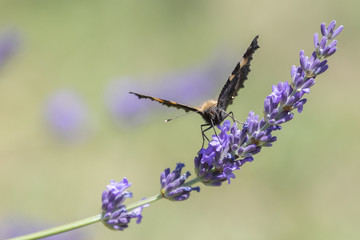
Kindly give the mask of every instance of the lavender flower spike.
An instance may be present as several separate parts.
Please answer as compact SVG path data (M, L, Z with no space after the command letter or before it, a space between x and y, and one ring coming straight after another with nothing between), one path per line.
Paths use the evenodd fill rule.
M332 21L327 29L325 24L321 24L322 40L318 42L318 34L314 35L315 50L309 58L305 54L303 50L300 51L300 66L291 68L292 83L281 82L272 87L272 92L266 98L264 102L264 116L261 120L254 112L250 112L246 121L241 130L237 128L237 123L231 125L230 121L224 121L222 126L217 126L222 132L217 136L214 135L207 148L200 150L194 161L196 175L200 178L205 185L214 186L220 186L226 179L230 184L230 179L235 177L234 171L239 170L242 165L253 160L253 156L261 151L262 147L270 147L278 139L271 133L281 129L280 125L293 119L294 115L293 110L296 109L301 114L304 105L307 101L303 96L310 93L310 89L315 83L315 78L328 69L327 60L320 61L333 54L336 49L336 39L328 44L327 43L341 32L344 27L341 26L335 30L335 21Z
M126 207L123 203L128 198L132 198L132 193L124 190L130 187L131 185L125 177L122 181L118 182L111 180L109 185L107 185L107 189L103 191L102 198L102 221L104 225L113 230L123 230L128 227L128 224L132 218L137 218L138 225L141 221L142 217L141 213L144 207L146 207L149 205L144 205L140 207L136 208L130 212L127 212Z
M322 37L320 41L319 40L318 32L314 34L314 43L316 50L315 52L318 58L326 58L332 55L336 52L337 48L336 46L337 42L336 40L332 41L331 43L327 45L328 41L332 40L333 39L338 35L340 34L343 29L342 25L336 29L335 28L336 22L334 19L329 25L326 29L326 27L325 23L322 23L320 27L321 33L323 37Z
M194 190L198 192L200 191L200 187L196 187L184 186L186 179L190 176L190 172L186 172L185 174L181 175L180 176L182 169L185 165L181 163L178 163L174 171L170 173L170 168L165 169L161 174L160 180L161 184L161 193L164 198L174 201L182 201L188 199L190 195L190 192Z
M252 155L256 153L259 150L255 144L250 144L245 147L241 147L249 139L247 135L248 129L248 124L245 124L242 130L238 130L236 123L231 126L230 120L224 121L222 126L217 126L222 132L217 136L213 135L213 140L211 141L206 149L201 149L194 161L195 167L195 171L198 177L202 178L202 182L206 185L211 186L220 186L222 182L227 180L230 184L230 179L235 177L232 171L239 170L241 165L245 163L253 160ZM239 155L244 156L241 160L235 161L235 159L239 159Z

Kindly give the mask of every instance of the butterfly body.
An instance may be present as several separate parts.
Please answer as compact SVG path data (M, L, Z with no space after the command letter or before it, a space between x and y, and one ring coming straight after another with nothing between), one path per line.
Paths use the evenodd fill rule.
M217 101L213 100L209 100L205 102L200 109L201 110L200 113L203 118L207 124L214 125L219 125L227 116L226 112L217 106Z
M158 102L166 106L185 110L187 112L196 112L202 116L206 123L205 125L212 127L219 124L229 115L226 111L227 107L232 103L234 98L237 96L239 89L244 87L243 83L247 78L247 76L250 71L250 63L252 59L253 54L259 47L257 43L258 35L253 40L241 59L237 64L234 69L221 91L219 96L217 100L209 100L204 103L201 107L193 107L183 104L168 100L158 98L133 92L129 93L136 95L139 99L143 98Z

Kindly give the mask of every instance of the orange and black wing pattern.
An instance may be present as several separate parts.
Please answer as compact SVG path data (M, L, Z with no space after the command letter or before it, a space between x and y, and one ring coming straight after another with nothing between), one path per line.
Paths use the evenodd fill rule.
M247 76L250 71L250 63L252 59L252 56L259 47L257 42L258 36L256 36L252 41L250 45L244 54L242 58L238 63L230 76L224 86L218 98L217 107L225 111L230 104L232 104L234 98L237 96L239 89L244 87L244 83L247 78Z
M141 94L133 92L129 92L130 94L134 94L135 95L140 99L144 98L145 99L150 99L150 100L158 102L168 107L173 107L178 109L182 109L186 111L187 112L191 111L200 113L201 111L200 109L182 104L172 101L167 100L154 97Z

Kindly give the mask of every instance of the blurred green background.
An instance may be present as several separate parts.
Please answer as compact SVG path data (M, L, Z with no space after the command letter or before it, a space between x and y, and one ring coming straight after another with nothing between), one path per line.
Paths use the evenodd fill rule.
M246 1L34 1L0 0L0 30L13 29L19 34L19 47L0 69L0 192L0 213L1 225L11 227L7 219L30 226L36 221L55 226L99 214L101 193L111 179L120 181L125 175L133 184L134 201L157 194L159 190L159 173L168 167L174 169L176 162L183 162L193 174L193 160L201 145L200 125L204 122L199 116L191 115L166 124L162 120L179 115L179 111L166 108L157 109L139 124L129 125L114 121L106 107L106 90L112 80L129 76L143 89L125 89L125 91L143 91L148 85L158 89L165 83L156 80L157 76L181 69L187 69L207 61L216 51L225 52L226 65L209 84L215 84L215 92L200 100L184 102L197 105L208 98L216 96L241 55L255 35L259 34L259 49L255 54L249 79L230 109L243 122L251 109L262 115L263 100L271 91L271 86L280 81L290 81L290 65L299 65L299 50L304 49L308 56L313 50L313 33L318 32L321 21L328 25L333 18L346 28L338 38L338 51L329 61L329 70L317 78L317 83L312 89L302 114L298 114L277 133L278 140L273 147L265 149L255 157L255 161L244 166L230 185L224 184L221 188L201 186L201 192L192 194L188 201L175 203L163 200L153 204L143 212L143 221L139 226L133 222L125 232L112 232L99 223L75 231L80 235L75 239L221 239L360 239L359 157L357 153L360 115L358 99L360 83L358 79L360 22L358 1ZM56 137L49 127L44 113L48 99L59 89L69 89L79 95L86 109L86 119L80 134L86 131L79 141L68 141ZM166 84L173 85L171 76L166 79ZM17 227L18 233L23 231L23 227ZM165 94L172 95L170 90Z

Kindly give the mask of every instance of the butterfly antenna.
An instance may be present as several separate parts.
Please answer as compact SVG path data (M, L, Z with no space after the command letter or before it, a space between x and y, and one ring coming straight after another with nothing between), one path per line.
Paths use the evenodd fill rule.
M236 122L240 124L244 124L244 122L241 122L236 119L233 115L233 112L232 111L228 113L226 111L222 110L222 112L223 112L228 116L226 117L230 117L234 122Z
M190 114L195 112L188 112L184 114L182 114L173 118L167 119L166 118L165 122L168 122L176 119Z

